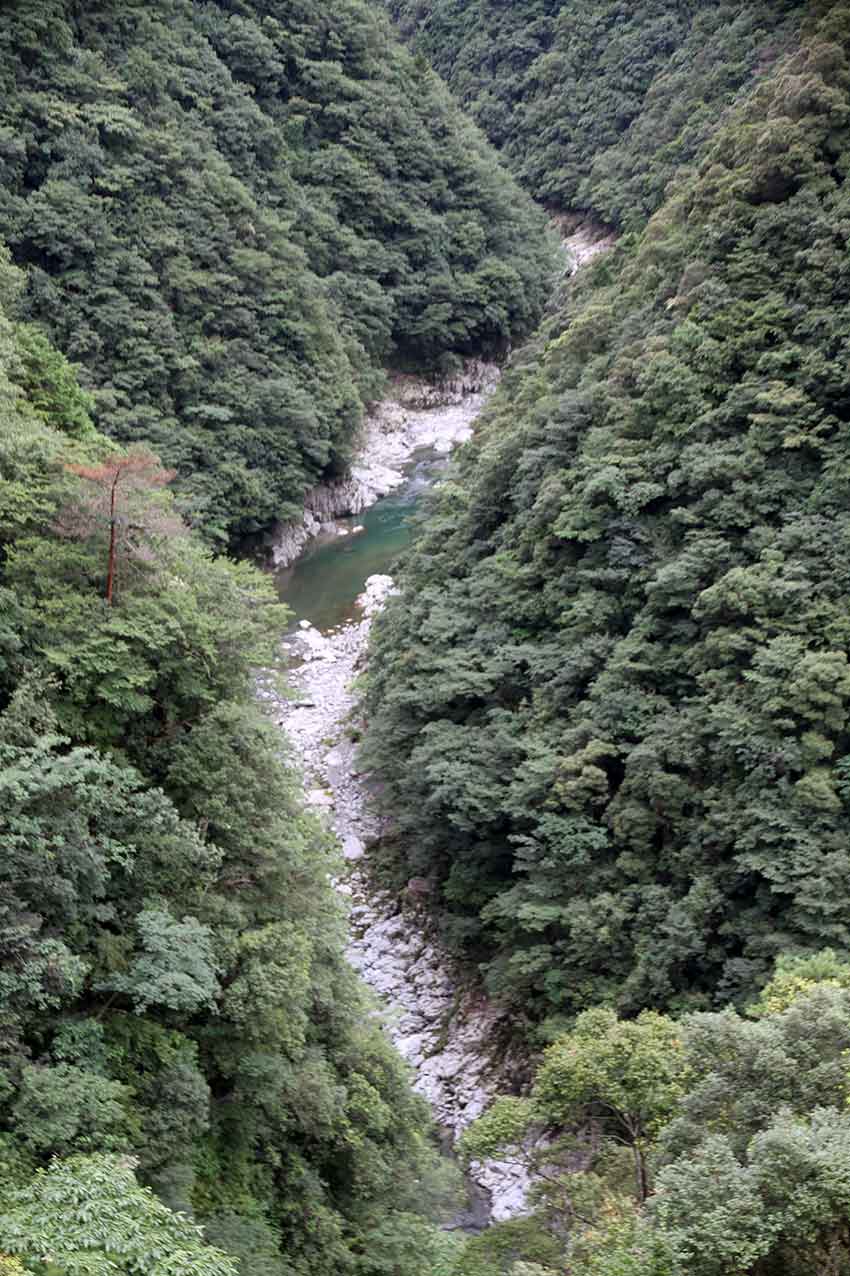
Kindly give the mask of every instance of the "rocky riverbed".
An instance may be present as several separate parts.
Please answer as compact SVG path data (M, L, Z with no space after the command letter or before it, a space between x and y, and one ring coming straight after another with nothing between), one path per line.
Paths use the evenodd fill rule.
M380 824L371 804L368 779L358 771L355 742L357 706L351 683L363 662L370 623L392 586L389 576L370 577L362 603L362 618L324 635L305 623L288 644L297 664L290 677L297 698L275 701L278 719L302 760L307 801L321 812L338 838L349 868L339 887L351 899L351 936L347 957L383 1003L385 1030L414 1072L414 1088L428 1100L436 1120L452 1142L497 1094L511 1088L524 1071L524 1059L504 1047L510 1036L503 1012L488 1003L441 951L413 887L400 898L375 889L368 876L368 845L380 834ZM525 1170L515 1162L490 1162L473 1166L474 1223L480 1226L522 1212L529 1183Z

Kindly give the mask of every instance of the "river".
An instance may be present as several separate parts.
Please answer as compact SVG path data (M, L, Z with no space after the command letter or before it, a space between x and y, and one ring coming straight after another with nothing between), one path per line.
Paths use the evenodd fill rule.
M437 481L451 446L470 436L476 418L498 378L496 370L481 364L467 368L457 384L439 389L397 378L394 395L378 408L367 425L361 454L343 486L317 489L307 497L304 524L279 528L276 559L293 564L276 572L279 596L293 611L293 623L285 641L293 660L290 677L296 699L279 698L270 681L259 693L270 701L302 764L306 798L335 833L348 866L336 885L351 901L351 936L346 955L386 1010L385 1030L412 1070L414 1088L428 1100L436 1122L451 1143L501 1093L515 1092L527 1078L528 1060L515 1045L507 1012L488 1001L469 972L457 969L442 950L421 897L422 880L413 878L404 892L391 896L376 889L369 875L369 845L383 832L368 784L358 765L356 741L363 727L351 682L364 665L372 616L380 609L394 561L411 537L411 513L425 491ZM465 1223L476 1227L517 1216L526 1210L530 1178L522 1157L473 1164L470 1176L472 1210ZM596 227L578 227L564 240L566 276L612 244ZM368 582L366 608L357 604ZM340 518L348 508L365 512Z
M381 833L380 819L373 809L367 778L359 770L356 751L358 705L351 684L364 661L372 616L380 609L394 560L411 538L411 515L424 493L440 479L451 444L467 437L496 376L482 393L479 377L473 378L475 388L428 408L405 409L401 434L413 444L401 455L395 443L400 431L375 431L354 473L382 466L390 447L398 481L395 488L358 515L336 518L310 539L294 563L275 572L279 595L294 613L286 643L292 658L290 677L296 700L281 699L269 684L260 694L273 701L277 718L293 745L304 775L306 800L334 831L348 865L336 885L351 901L351 935L346 956L387 1010L386 1031L413 1072L413 1087L426 1098L450 1145L502 1089L511 1089L526 1062L504 1045L509 1034L504 1012L488 1003L467 972L459 971L442 951L421 900L409 891L394 897L376 890L368 871L368 847ZM523 1211L529 1181L523 1167L515 1162L493 1161L475 1166L469 1180L471 1209L457 1222L474 1229ZM366 587L370 599L365 609L357 602Z
M295 563L274 573L279 596L293 611L293 628L302 620L309 621L319 632L326 633L355 617L357 598L362 594L368 577L390 572L397 555L409 543L411 532L410 519L418 501L440 476L447 463L447 457L427 447L416 450L403 469L404 483L361 514L337 519L337 530L322 533L311 541Z

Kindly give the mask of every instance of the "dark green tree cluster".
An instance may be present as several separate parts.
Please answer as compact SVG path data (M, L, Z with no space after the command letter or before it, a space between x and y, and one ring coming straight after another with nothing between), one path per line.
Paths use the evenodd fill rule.
M379 391L386 362L401 358L434 367L460 353L504 350L514 336L529 331L541 309L549 269L542 219L503 171L474 126L464 120L435 75L400 48L385 17L362 0L336 0L322 7L302 2L127 0L80 6L61 0L23 0L5 6L0 37L0 234L28 274L26 315L46 327L55 344L80 367L97 427L125 445L144 440L177 472L181 505L207 538L233 539L299 513L307 487L345 468L364 404Z
M280 758L280 737L254 706L255 666L271 664L283 618L269 581L253 568L214 558L177 518L158 459L140 449L124 452L96 432L70 366L37 332L8 319L21 280L4 255L0 267L0 591L0 1252L10 1256L5 1271L151 1276L233 1276L237 1267L258 1276L374 1276L386 1272L427 1276L444 1244L426 1217L445 1191L428 1138L426 1117L342 954L346 926L329 879L336 865L326 832L300 804L298 779ZM172 1213L193 1213L206 1235Z
M666 185L681 165L692 161L712 135L719 117L786 49L807 6L799 0L756 0L745 5L728 0L648 0L638 5L622 0L529 0L508 4L495 0L388 0L388 7L408 41L430 59L535 197L559 211L590 212L612 225L631 229L641 225L662 201Z
M803 37L719 127L698 165L682 174L648 225L582 272L536 340L513 363L477 434L442 483L402 573L403 589L376 627L367 757L383 776L397 831L384 848L396 872L432 878L446 935L483 966L491 990L534 1019L567 1017L600 1002L632 1014L644 1007L701 1009L750 995L785 949L850 948L850 685L848 460L850 456L850 181L850 9L820 4Z
M492 142L512 158L522 156L520 137L529 68L551 47L556 19L564 0L522 0L508 5L491 0L386 0L386 5L404 40L437 70L469 113L475 118Z
M845 1276L850 1272L850 1136L848 1050L850 1046L850 967L828 950L810 958L783 961L757 1003L745 1012L694 1013L677 1020L648 1011L626 1022L607 1009L588 1010L545 1053L528 1099L499 1099L464 1137L466 1156L514 1155L542 1167L535 1217L522 1229L501 1226L471 1244L455 1269L458 1276L504 1273L552 1276L565 1270L575 1276Z

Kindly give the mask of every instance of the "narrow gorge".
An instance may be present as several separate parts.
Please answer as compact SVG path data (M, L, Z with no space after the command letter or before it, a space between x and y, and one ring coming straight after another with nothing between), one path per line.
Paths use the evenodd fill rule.
M0 1104L0 1276L850 1276L850 0L214 0L25 0L0 6Z
M370 778L359 769L356 743L363 727L354 680L365 668L370 624L394 586L388 571L408 534L407 524L417 501L440 476L442 466L433 464L471 436L477 418L499 381L499 367L471 359L457 376L439 382L396 375L391 381L391 392L368 416L360 449L347 479L308 494L303 521L276 529L270 549L283 601L294 606L294 627L284 643L292 663L292 699L277 697L267 683L260 696L275 703L278 722L294 748L304 775L306 802L323 815L338 840L348 869L336 887L351 900L351 937L345 954L384 1007L387 1034L414 1074L414 1089L425 1097L449 1147L498 1095L526 1087L530 1063L511 1030L510 1014L488 1000L474 971L457 965L443 950L423 902L430 886L426 879L411 879L402 897L380 890L369 871L368 848L383 832L370 792ZM530 1174L520 1158L474 1161L468 1176L471 1203L467 1221L473 1228L514 1217L526 1211ZM566 278L613 245L612 233L595 224L561 225L561 269ZM396 536L387 536L379 521L387 504ZM357 521L371 508L379 519L366 528ZM408 501L386 502L387 494L400 492ZM379 569L365 576L364 562ZM301 575L293 574L303 553Z
M339 841L348 869L336 887L351 900L351 936L345 955L379 999L388 1037L414 1072L414 1088L428 1100L435 1122L452 1143L502 1089L514 1087L528 1073L525 1061L512 1048L503 1013L487 1003L479 987L444 954L416 894L428 883L412 881L403 900L377 890L368 873L368 846L382 831L370 799L369 777L359 772L356 753L359 722L354 680L364 666L371 621L392 588L392 577L382 573L343 584L342 609L352 615L323 632L304 617L286 642L294 663L290 678L295 700L277 699L278 719L303 768L307 803L323 815ZM310 501L304 527L310 532L318 510L325 528L315 528L339 555L338 536L359 534L338 525L340 515L359 515L387 491L402 485L418 453L443 452L470 436L476 417L497 380L496 367L473 368L456 384L437 388L411 381L373 416L350 481ZM475 1164L470 1175L470 1208L462 1223L473 1228L513 1216L524 1209L528 1178L521 1167L509 1161ZM294 539L285 532L277 542L287 556ZM321 595L322 579L311 582Z

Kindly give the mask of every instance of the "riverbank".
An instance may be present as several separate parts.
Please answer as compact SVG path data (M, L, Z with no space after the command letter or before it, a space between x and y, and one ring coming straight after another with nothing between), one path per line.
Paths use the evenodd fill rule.
M401 899L375 889L368 872L367 846L382 833L372 805L368 778L359 772L356 759L357 707L351 684L364 662L371 622L392 584L388 576L369 581L362 618L325 635L306 625L290 641L291 651L302 663L289 676L296 694L294 701L275 699L276 715L302 761L307 802L321 812L338 839L347 862L347 873L338 886L351 900L351 936L347 957L382 1002L386 1032L414 1073L414 1088L429 1102L436 1121L452 1143L500 1092L513 1089L525 1078L525 1059L510 1045L510 1025L504 1012L490 1004L441 950L418 896L415 879ZM474 1166L471 1175L476 1206L472 1222L476 1227L515 1216L524 1209L529 1180L524 1168L513 1162L494 1161Z
M305 619L323 633L360 616L356 603L369 577L389 572L411 539L413 516L423 497L443 477L448 461L447 455L431 450L418 450L403 468L404 482L359 515L338 518L332 530L323 532L312 538L292 565L274 571L278 596L291 609L294 625Z
M304 514L298 521L277 525L269 536L268 555L276 570L292 564L316 535L337 532L339 518L359 514L405 482L405 467L417 451L427 449L446 454L471 435L473 422L499 380L499 366L480 360L467 360L456 377L433 381L402 374L390 374L387 396L370 410L365 420L358 452L347 476L335 482L319 485L305 494Z

